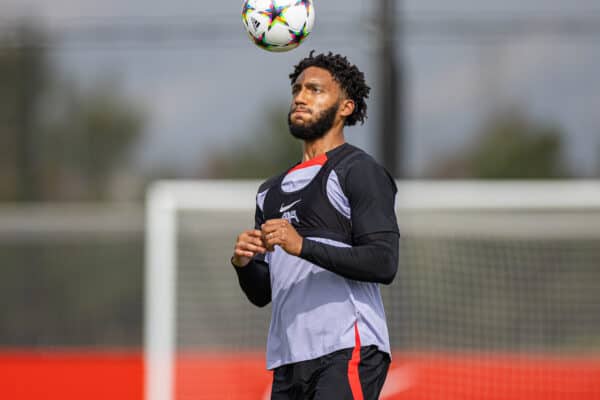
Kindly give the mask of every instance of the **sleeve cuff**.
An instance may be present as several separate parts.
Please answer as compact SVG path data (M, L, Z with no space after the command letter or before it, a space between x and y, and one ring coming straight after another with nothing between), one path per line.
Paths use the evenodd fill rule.
M303 241L302 248L299 257L303 259L308 260L314 253L314 247L317 243L309 239L304 238Z

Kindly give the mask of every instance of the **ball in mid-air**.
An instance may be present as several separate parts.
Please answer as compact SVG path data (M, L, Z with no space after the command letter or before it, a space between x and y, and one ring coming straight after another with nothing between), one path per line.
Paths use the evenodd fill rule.
M315 15L313 0L244 0L242 11L242 21L247 32L254 43L265 50L276 52L289 51L299 46L310 33L314 25Z

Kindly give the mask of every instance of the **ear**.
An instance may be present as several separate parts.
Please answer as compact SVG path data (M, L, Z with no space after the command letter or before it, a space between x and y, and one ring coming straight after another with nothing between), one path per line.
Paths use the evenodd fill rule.
M349 117L353 113L355 108L355 104L353 100L349 99L343 99L341 103L339 108L339 112L341 116L345 118Z

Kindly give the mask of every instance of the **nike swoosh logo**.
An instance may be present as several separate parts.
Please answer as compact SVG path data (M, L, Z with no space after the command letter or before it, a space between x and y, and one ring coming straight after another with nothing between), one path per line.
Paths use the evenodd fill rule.
M281 205L279 212L282 213L287 211L293 207L300 202L301 202L301 199L299 199L290 204L285 206L282 203L282 207Z

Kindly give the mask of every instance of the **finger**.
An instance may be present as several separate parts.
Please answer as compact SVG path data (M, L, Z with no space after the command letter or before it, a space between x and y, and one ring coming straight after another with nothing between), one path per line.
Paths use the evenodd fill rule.
M266 235L274 232L281 228L282 227L278 224L263 224L262 229L262 235L264 236Z
M273 230L273 226L274 225L265 223L261 225L261 233L264 235L266 231L270 230L271 231Z
M256 237L260 238L262 235L262 234L261 230L254 229L246 232L249 237Z
M273 218L265 221L264 224L271 224L283 221L287 221L285 219L281 218Z
M252 235L247 235L243 236L238 239L238 243L251 243L258 246L262 246L263 244L263 235L261 231L253 231Z
M274 240L272 239L276 238L281 235L280 234L278 229L274 229L266 233L264 233L263 240L268 243L268 242Z
M246 242L253 243L260 242L262 239L262 232L260 231L248 231L248 232L242 235L237 241L241 243Z
M262 245L257 245L250 243L244 243L240 245L240 249L247 251L250 251L254 253L264 253L265 249Z
M264 234L262 238L264 244L268 247L270 244L269 242L273 236L273 234L271 233L266 233L268 234Z
M248 242L258 247L264 248L264 241L261 235L260 237L256 238L254 238Z
M255 236L254 232L251 237L249 234L248 232L243 233L238 237L236 241L236 245L247 243L250 243L258 246L262 246L263 245L262 234L261 235L259 230L259 235Z
M285 241L286 233L280 229L270 233L265 236L265 244L268 245L281 244Z
M261 226L261 230L264 232L265 230L270 231L278 229L285 228L289 226L292 226L287 219L277 219L275 220L270 220Z
M255 253L237 248L234 251L234 255L238 257L247 257L249 258L254 257Z
M274 249L275 242L274 244L275 238L276 237L272 236L268 239L266 237L264 240L264 245L267 251L272 252Z
M262 226L263 228L266 227L277 226L281 226L282 221L283 222L287 222L287 220L283 219L269 219L271 220L267 220Z
M264 244L262 238L258 237L251 237L246 235L242 235L238 240L235 247L243 250L247 250L254 251L261 250L264 248Z
M270 233L265 235L264 234L263 240L266 247L268 248L273 246L273 243L272 243L275 238L275 237L274 233Z
M264 246L264 238L262 232L258 230L252 230L254 231L249 231L244 235L240 236L240 238L238 238L238 243L251 243L257 246Z
M284 246L285 245L285 241L280 237L275 237L271 239L270 238L269 245L272 247L276 245Z

